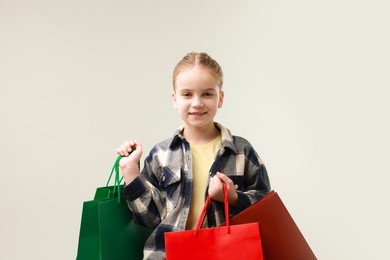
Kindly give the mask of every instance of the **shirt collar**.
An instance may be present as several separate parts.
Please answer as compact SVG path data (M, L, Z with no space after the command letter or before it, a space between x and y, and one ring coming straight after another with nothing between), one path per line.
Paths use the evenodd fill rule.
M230 130L226 128L220 124L216 122L215 121L215 125L219 130L220 128L221 136L221 153L223 153L226 149L230 149L231 150L235 153L237 153L237 149L234 143L232 134L231 134ZM184 125L182 125L175 131L173 139L170 145L170 148L173 149L177 148L182 142L187 142L182 133L184 129Z

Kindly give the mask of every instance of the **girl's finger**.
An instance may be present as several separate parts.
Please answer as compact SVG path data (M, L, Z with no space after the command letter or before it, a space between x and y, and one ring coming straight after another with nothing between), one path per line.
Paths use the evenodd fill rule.
M123 156L127 156L129 155L128 150L126 143L122 144L120 147L122 157Z
M217 172L216 177L217 175L219 179L227 184L229 184L231 181L231 179L224 174L219 172Z

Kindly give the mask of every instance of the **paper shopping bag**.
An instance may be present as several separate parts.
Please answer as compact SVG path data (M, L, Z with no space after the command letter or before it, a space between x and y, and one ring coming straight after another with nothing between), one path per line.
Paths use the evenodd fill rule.
M317 259L285 206L279 196L275 191L271 191L261 199L235 216L231 218L230 224L234 226L234 225L238 224L258 222L261 226L260 228L262 240L263 251L265 260L313 260Z
M138 225L133 221L132 215L122 194L120 185L118 164L120 158L118 158L113 168L116 173L115 186L107 186L110 180L113 170L105 188L104 186L96 189L94 200L88 201L83 203L82 216L80 230L77 256L77 260L114 260L143 259L143 248L146 240L152 231L151 228Z
M193 260L197 259L208 260L235 260L239 259L252 260L263 260L260 232L258 223L252 223L240 225L230 226L229 221L229 213L227 195L227 187L224 183L224 206L227 223L226 227L221 227L200 229L204 219L211 200L208 196L195 230L191 230L174 232L165 232L166 260L180 260L184 259Z

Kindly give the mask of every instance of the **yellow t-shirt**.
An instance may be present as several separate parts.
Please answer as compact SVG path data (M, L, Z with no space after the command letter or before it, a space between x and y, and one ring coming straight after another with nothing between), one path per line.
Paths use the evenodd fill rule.
M191 229L195 229L197 221L204 206L205 202L206 187L207 187L209 175L209 171L218 151L221 146L221 135L220 135L212 141L206 144L202 145L191 145L192 161L193 183L192 197L191 202L189 214L186 225L187 230ZM203 224L205 227L206 219Z

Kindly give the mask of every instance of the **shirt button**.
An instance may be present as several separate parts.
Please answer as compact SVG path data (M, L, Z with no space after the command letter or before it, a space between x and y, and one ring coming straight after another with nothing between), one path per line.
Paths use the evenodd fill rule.
M235 184L234 187L237 191L238 188L238 184Z

